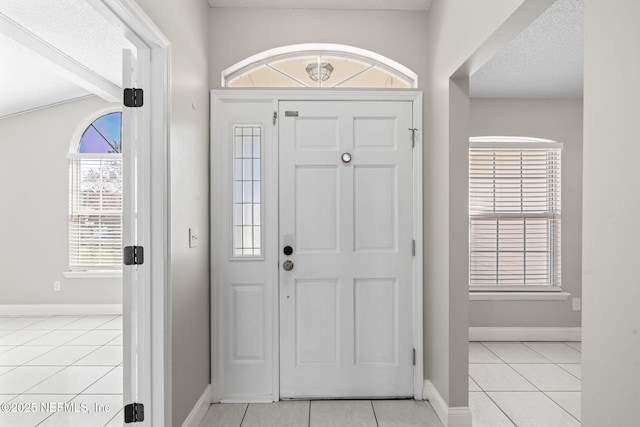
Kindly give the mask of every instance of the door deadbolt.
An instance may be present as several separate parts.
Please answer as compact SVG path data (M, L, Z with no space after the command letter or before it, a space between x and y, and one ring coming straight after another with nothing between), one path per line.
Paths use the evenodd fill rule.
M286 256L290 256L293 252L293 248L290 246L288 245L284 247L283 252Z
M283 269L286 271L291 271L294 267L294 263L290 260L285 260L283 264Z

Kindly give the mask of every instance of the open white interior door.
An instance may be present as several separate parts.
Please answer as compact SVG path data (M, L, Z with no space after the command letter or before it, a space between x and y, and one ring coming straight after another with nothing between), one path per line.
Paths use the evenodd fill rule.
M150 348L150 280L149 263L143 260L150 255L143 252L149 248L149 234L146 226L149 222L149 182L145 179L149 153L149 127L150 121L149 108L143 101L142 106L123 107L122 121L124 178L123 183L123 216L124 256L123 278L124 380L124 423L134 422L138 425L152 425L152 421L148 415L144 415L145 409L149 415L151 369ZM148 85L148 50L138 49L136 53L127 50L123 50L123 87L128 88L139 88L144 93ZM138 100L141 92L137 92Z

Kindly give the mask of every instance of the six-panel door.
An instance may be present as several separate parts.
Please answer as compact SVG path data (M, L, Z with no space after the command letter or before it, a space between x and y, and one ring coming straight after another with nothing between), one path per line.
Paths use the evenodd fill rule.
M347 397L413 397L413 372L412 141L412 102L290 101L279 103L279 121L280 345L280 398ZM291 255L285 255L285 246L291 246Z

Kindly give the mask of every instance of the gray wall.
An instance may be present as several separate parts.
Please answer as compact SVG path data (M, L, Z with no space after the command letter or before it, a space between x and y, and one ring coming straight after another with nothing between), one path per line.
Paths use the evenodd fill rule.
M405 12L383 11L256 9L237 9L215 8L210 10L211 40L210 63L210 89L221 88L221 74L224 69L250 56L268 49L294 44L309 43L333 43L350 45L373 51L390 58L408 67L418 74L419 83L426 81L427 63L425 56L420 53L424 51L426 39L426 12Z
M470 301L469 307L470 319L470 326L497 327L580 327L581 312L572 311L571 298L581 296L582 292L582 118L583 104L581 100L505 100L471 99L471 111L470 136L523 136L550 139L563 143L562 162L562 235L561 248L562 270L562 290L571 293L571 297L564 301Z
M171 133L170 137L171 227L172 381L172 400L173 426L180 426L210 382L209 281L209 157L208 31L208 5L206 0L137 0L140 5L171 42ZM199 229L199 247L190 249L188 245L188 230L193 227Z
M640 74L640 25L640 3L636 0L620 0L608 2L585 0L584 158L583 225L583 317L582 378L582 425L586 427L638 425L640 362L640 269L640 223L638 219L640 210L640 166L639 120L640 114L640 87L635 81Z
M0 304L122 304L122 279L94 279L64 278L62 273L69 270L68 255L69 187L69 161L67 157L75 133L88 124L95 113L109 107L120 107L92 97L6 118L0 120L0 144L2 148L0 159L0 182L2 186L2 208L0 212L0 255L2 262L2 278L0 282ZM61 281L61 291L53 291L53 281Z
M217 89L221 87L221 74L223 70L243 59L269 49L293 44L310 43L333 43L349 45L378 53L398 62L414 71L418 76L419 89L424 91L429 78L425 48L427 37L427 12L323 10L244 9L233 9L213 8L210 13L211 30L210 75L210 89ZM427 116L425 111L425 125Z
M427 242L425 278L427 278L425 298L425 369L428 377L449 407L468 407L468 387L466 374L468 369L468 280L465 273L468 263L468 174L468 141L469 119L468 80L464 75L454 81L452 76L493 34L524 1L494 0L489 8L486 3L463 0L434 0L428 14L426 55L430 66L430 77L425 89L429 100L426 105L428 119L425 123L426 150L425 155L426 222L425 226Z

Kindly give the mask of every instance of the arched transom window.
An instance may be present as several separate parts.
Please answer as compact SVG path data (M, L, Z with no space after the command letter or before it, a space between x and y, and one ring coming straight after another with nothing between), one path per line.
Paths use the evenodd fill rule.
M70 154L69 259L70 271L121 269L122 263L122 188L123 178L122 163L121 112L111 112L96 119L84 130L81 137Z
M263 52L246 59L225 70L222 75L222 86L233 88L266 88L273 87L296 88L388 88L405 89L417 87L417 75L406 67L388 58L373 52L344 45L326 44L305 44L278 48Z

